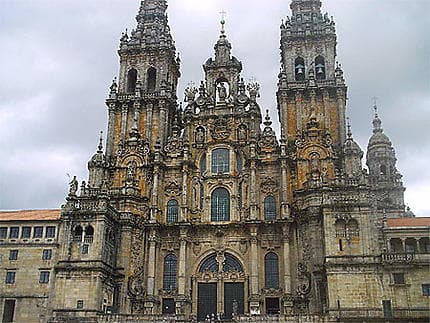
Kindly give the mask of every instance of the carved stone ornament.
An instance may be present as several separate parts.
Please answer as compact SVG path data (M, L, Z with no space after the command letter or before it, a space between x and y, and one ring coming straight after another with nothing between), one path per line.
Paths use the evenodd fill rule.
M302 263L298 263L298 279L297 294L301 297L305 297L310 294L311 288L311 275L308 271L306 265Z
M118 150L117 150L116 154L118 158L118 162L123 162L128 156L133 155L137 155L140 157L142 166L146 166L150 164L152 156L150 152L149 143L141 138L136 141L129 141L125 142L121 140L118 146Z
M140 299L144 297L145 295L144 280L145 282L144 271L143 267L137 270L134 275L133 275L129 277L127 286L129 295L133 297L133 298Z
M201 144L205 143L206 139L205 129L201 126L200 126L196 128L195 135L195 141L197 144Z
M268 194L272 194L276 192L278 190L276 181L271 177L266 177L261 183L260 187L262 192Z
M169 138L166 145L164 149L167 154L170 155L177 155L183 152L183 142L179 135L174 135L170 137Z
M213 139L216 140L225 140L229 138L230 134L230 126L228 120L224 118L219 118L214 121L214 122L211 127L211 134Z
M239 142L243 142L247 141L247 137L248 137L247 133L247 129L246 125L243 125L243 124L239 126L237 130L237 138Z
M176 181L172 181L172 182L165 186L165 194L168 196L172 197L179 196L181 193L181 187Z

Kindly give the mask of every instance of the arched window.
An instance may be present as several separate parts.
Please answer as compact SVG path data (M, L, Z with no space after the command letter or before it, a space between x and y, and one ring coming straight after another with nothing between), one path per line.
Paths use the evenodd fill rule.
M216 254L213 254L206 258L202 263L200 267L199 272L203 272L207 271L214 272L218 272L218 262L216 256Z
M165 257L164 261L163 280L163 290L171 291L176 289L177 285L177 259L175 255L174 254L170 254Z
M228 173L229 171L229 150L220 148L221 149L216 149L212 151L212 169L211 167L212 172L217 174L222 173Z
M138 74L136 69L133 68L129 70L127 76L127 93L134 93L136 88L137 78L137 74Z
M318 80L322 80L326 79L326 70L325 61L323 57L322 56L318 56L315 60L315 67L316 79Z
M94 234L94 228L90 225L86 227L85 231L85 235L88 236L93 236Z
M206 154L203 154L200 160L200 173L202 177L206 171Z
M178 222L178 202L175 200L170 200L167 204L167 211L166 222L169 223L174 223Z
M279 275L278 260L278 255L272 252L270 252L266 254L265 259L265 287L267 288L271 288L278 289L279 287Z
M354 219L350 219L348 222L347 226L348 234L351 237L358 237L359 235L359 227L358 222Z
M295 80L298 81L303 81L305 78L305 66L304 59L301 57L297 57L295 61Z
M225 259L223 265L223 272L233 272L231 271L243 272L243 269L241 263L233 255L226 253L225 255Z
M150 67L147 71L147 87L148 91L155 91L156 87L156 83L157 71L154 67Z
M82 226L79 225L75 227L73 231L73 240L76 241L81 241L82 239L83 230Z
M380 175L386 175L387 173L387 167L385 165L381 165L380 168Z
M212 192L211 201L211 221L230 221L230 195L228 191L223 188L217 188Z
M337 219L335 223L335 236L338 237L345 237L346 233L346 222L342 219Z
M276 218L276 201L274 197L272 196L267 196L264 200L264 216L265 220L275 220Z

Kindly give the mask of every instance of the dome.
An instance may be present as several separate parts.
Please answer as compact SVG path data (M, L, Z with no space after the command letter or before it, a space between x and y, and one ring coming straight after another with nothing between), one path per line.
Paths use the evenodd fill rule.
M369 140L369 148L370 146L379 145L387 145L391 146L392 144L389 138L382 132L377 132L373 134Z

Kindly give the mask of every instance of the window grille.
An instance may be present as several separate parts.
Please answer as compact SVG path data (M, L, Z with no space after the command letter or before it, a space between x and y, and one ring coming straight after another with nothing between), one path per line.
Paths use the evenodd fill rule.
M271 252L265 255L265 287L267 288L271 288L278 289L279 287L279 273L278 262L278 258L277 254Z
M225 254L225 260L223 266L223 272L229 272L234 271L243 272L243 270L242 266L238 260L233 256L229 254Z
M165 257L164 262L163 283L163 290L167 290L171 291L176 289L177 281L177 259L175 255L171 254L170 254Z
M274 197L272 196L267 196L264 201L264 216L265 220L275 220L276 218L276 201Z
M45 284L49 283L49 278L50 274L49 271L42 271L41 273L40 271L40 276L39 283Z
M229 157L229 150L227 149L216 149L212 151L212 173L218 174L227 173L229 172L229 162L230 164Z
M174 223L178 222L178 202L175 200L170 200L167 204L167 211L166 222L169 223Z
M230 195L228 191L223 188L218 188L213 191L211 199L211 221L230 221Z

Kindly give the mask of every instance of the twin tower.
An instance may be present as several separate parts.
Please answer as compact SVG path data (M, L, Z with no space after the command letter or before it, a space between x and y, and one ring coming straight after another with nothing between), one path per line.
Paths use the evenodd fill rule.
M60 251L52 303L55 317L129 317L142 321L175 315L184 320L204 320L209 317L236 318L251 314L259 316L278 314L288 317L303 315L322 317L339 306L354 307L353 300L337 291L352 278L345 272L352 258L361 257L372 275L377 273L371 260L385 247L377 223L385 217L404 216L403 185L395 165L396 157L390 141L383 131L377 113L367 152L368 172L362 168L362 152L345 121L347 90L342 69L336 60L336 37L334 20L321 13L321 0L291 0L292 14L281 25L281 65L278 77L277 103L281 134L276 137L271 120L258 105L259 87L257 83L245 83L241 77L242 63L234 56L222 22L221 34L215 45L215 55L204 63L205 80L196 87L187 87L183 106L178 104L177 87L180 76L180 65L166 15L166 0L143 0L137 17L137 27L129 34L122 34L119 47L120 67L119 78L112 83L107 101L108 117L106 146L100 144L97 152L88 163L89 179L79 189L74 181L62 211ZM360 294L364 303L369 296Z

